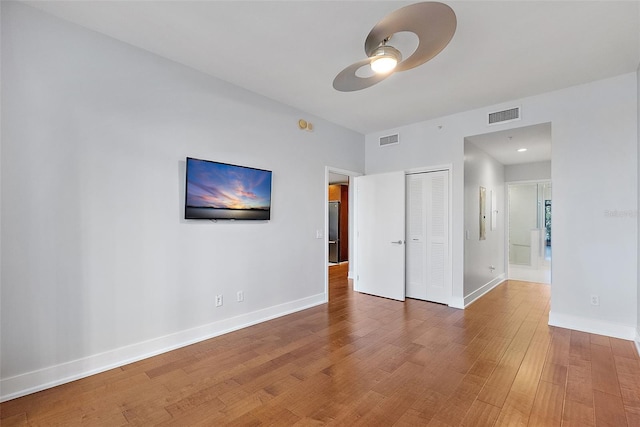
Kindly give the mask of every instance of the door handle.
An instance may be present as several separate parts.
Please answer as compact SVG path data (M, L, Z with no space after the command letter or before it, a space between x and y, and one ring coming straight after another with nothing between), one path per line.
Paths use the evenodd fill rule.
M403 241L401 240L397 240L399 241L394 241L390 242L393 244L397 244L402 245L403 243Z

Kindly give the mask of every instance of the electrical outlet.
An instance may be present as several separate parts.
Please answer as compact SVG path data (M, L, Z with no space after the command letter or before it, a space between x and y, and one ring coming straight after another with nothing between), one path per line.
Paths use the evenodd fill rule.
M591 305L595 306L599 306L599 296L597 295L591 295Z
M244 301L244 296L243 291L238 291L237 294L237 302L241 302Z
M216 295L215 302L216 307L219 307L223 305L223 296L221 295Z

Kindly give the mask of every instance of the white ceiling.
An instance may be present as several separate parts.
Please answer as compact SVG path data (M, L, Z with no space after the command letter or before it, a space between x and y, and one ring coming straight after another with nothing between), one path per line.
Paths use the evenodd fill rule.
M510 165L546 161L551 160L551 123L544 123L537 125L522 127L514 129L499 131L492 133L479 135L465 138L465 140L472 143L490 155L504 165ZM521 148L527 148L526 152L517 152Z
M640 62L640 14L638 1L463 1L446 1L456 13L458 25L453 39L441 54L420 67L394 75L373 87L358 92L342 93L333 89L332 82L336 74L348 65L364 58L364 41L371 28L388 13L412 2L394 1L53 1L27 3L78 24L147 50L330 121L365 134L503 102L634 71Z

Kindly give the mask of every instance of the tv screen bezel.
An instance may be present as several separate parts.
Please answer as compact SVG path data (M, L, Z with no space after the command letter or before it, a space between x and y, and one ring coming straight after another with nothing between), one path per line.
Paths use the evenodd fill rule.
M271 214L273 187L273 171L271 170L223 162L192 157L186 157L185 164L185 185L184 208L184 220L199 220L222 221L271 221ZM189 182L189 160L217 165L228 166L242 170L253 170L268 173L269 175L269 209L267 210L266 217L253 218L249 217L242 218L240 217L232 217L215 215L213 214L222 212L215 209L211 210L211 216L190 216L188 212ZM237 212L243 212L247 210L238 209ZM232 213L236 209L229 209Z

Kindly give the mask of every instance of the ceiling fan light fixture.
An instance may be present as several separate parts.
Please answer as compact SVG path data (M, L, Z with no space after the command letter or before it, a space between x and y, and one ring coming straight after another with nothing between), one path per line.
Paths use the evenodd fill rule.
M333 88L341 92L349 92L358 91L373 86L396 72L410 70L430 60L443 50L451 40L455 32L457 25L456 15L451 7L437 1L426 1L402 7L389 14L376 24L365 39L364 50L366 58L350 65L337 74L333 82ZM418 45L413 52L408 53L409 49L405 47L406 58L402 58L401 52L386 43L396 34L404 32L413 33L418 38ZM369 74L365 71L359 72L365 67L369 67L373 73Z
M370 58L371 60L370 66L373 71L378 74L387 74L394 70L397 65L402 59L401 53L394 47L387 45L380 45L374 52Z

